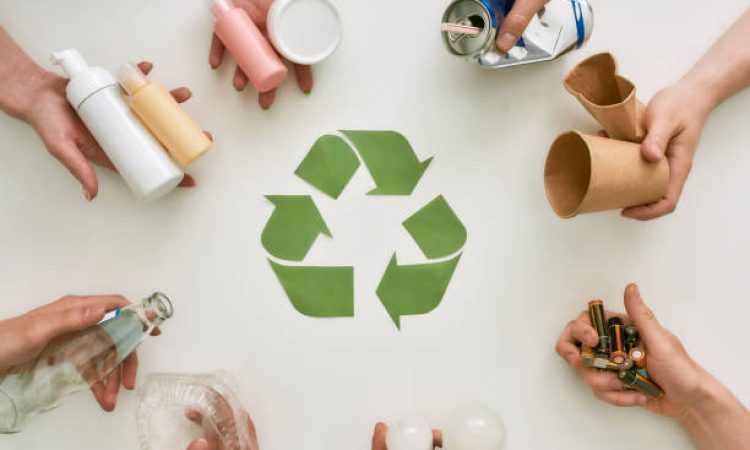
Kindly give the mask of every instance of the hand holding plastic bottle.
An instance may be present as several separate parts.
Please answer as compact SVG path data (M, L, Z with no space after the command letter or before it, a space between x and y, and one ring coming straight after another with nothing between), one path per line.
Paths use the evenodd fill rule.
M613 405L623 407L642 406L655 413L676 419L691 436L701 449L741 449L750 447L750 414L728 389L695 362L689 355L677 337L660 325L653 313L645 304L636 285L631 283L625 290L624 301L627 314L608 312L610 317L620 317L625 324L632 323L636 325L647 350L647 368L649 376L665 390L665 396L658 400L651 400L641 393L625 390L622 382L613 372L593 370L582 366L577 341L593 348L597 345L599 339L591 323L588 311L582 313L565 327L557 342L556 351L574 369L589 386L597 398Z
M245 11L258 28L262 31L269 43L270 41L266 32L266 19L273 0L234 0L232 5ZM311 66L292 63L293 68L297 81L299 87L304 93L309 94L313 86L313 75ZM213 69L218 68L223 61L225 50L225 46L219 38L214 32L209 52L209 63ZM241 91L248 85L248 77L238 65L234 73L233 84L236 90ZM258 97L258 103L264 109L269 109L275 100L276 88L266 92L259 92Z
M91 201L98 193L98 179L90 163L113 170L112 163L70 106L66 98L65 90L68 80L44 69L32 61L7 33L4 28L0 27L0 80L4 80L0 87L0 109L12 116L31 125L39 135L48 151L66 167L82 186L85 198ZM185 102L191 97L191 91L183 86L170 92L178 102ZM186 187L194 187L196 182L187 174L179 186ZM151 69L153 64L144 62L138 65L147 74Z
M0 378L7 373L9 369L31 363L38 358L47 347L72 333L76 333L99 322L108 311L125 307L131 303L122 296L66 296L52 303L40 307L18 317L0 321ZM111 372L107 378L92 385L91 389L99 405L106 411L112 411L115 407L120 387L130 390L134 389L138 364L137 356L135 352L122 362L119 367ZM76 368L86 377L87 367L83 364ZM89 339L97 339L93 333ZM160 334L156 328L153 335ZM105 365L112 362L104 361Z
M248 442L243 446L236 442L232 443L224 443L214 430L206 426L203 416L200 412L193 410L187 410L186 417L204 428L204 438L198 439L194 441L188 446L187 450L232 450L244 448L250 450L259 450L257 435L255 426L246 410L242 410L242 415L246 419L243 425L247 427L247 434ZM234 414L229 404L225 401L221 402L221 397L217 396L216 403L219 414L225 416L225 421L230 422L234 422Z

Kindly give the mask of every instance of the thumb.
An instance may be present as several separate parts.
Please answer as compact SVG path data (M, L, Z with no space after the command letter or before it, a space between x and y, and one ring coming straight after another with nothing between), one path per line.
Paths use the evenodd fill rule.
M187 449L188 450L209 450L208 442L204 439L199 439L192 442Z
M670 141L675 132L675 127L666 120L659 118L648 121L647 128L648 132L641 145L641 151L644 158L650 162L658 162L663 158Z
M662 328L652 311L644 302L640 294L640 292L636 284L632 283L625 288L624 300L625 308L628 314L633 320L642 338L647 342L654 342L662 338L663 332Z
M503 20L497 35L496 45L501 51L506 52L510 50L518 41L534 15L540 9L544 6L546 0L516 0L514 5Z
M388 426L382 422L378 422L375 427L373 434L372 445L371 450L387 450L386 443L386 435L388 430Z

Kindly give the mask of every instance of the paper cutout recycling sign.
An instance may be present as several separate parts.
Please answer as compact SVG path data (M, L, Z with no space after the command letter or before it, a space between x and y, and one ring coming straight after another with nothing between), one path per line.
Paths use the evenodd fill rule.
M275 260L269 259L272 268L294 308L302 314L313 317L354 317L354 266L339 267L287 265L282 261L302 262L319 235L333 236L311 196L307 195L267 195L275 208L262 233L261 240L264 247ZM429 261L423 264L399 265L395 252L382 275L376 294L399 330L402 316L428 314L440 304L459 261L467 236L467 230L442 195L437 197L404 221L403 226ZM317 140L297 169L295 174L330 197L337 200L363 161L376 186L368 195L377 196L410 196L432 160L419 161L410 144L401 134L393 131L341 131L342 135L324 135Z

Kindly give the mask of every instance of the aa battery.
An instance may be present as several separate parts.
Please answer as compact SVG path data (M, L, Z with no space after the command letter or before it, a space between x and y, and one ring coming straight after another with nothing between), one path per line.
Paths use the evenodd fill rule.
M645 347L637 346L630 349L628 357L632 360L636 367L641 368L646 368L646 354Z
M609 337L606 328L606 322L603 304L603 300L593 300L588 303L588 308L592 325L599 337L598 346L597 344L596 351L597 355L609 355L610 348L609 341Z
M638 343L640 339L639 334L636 327L633 324L624 326L625 342L625 350L628 352L634 347L638 346Z
M627 354L624 349L625 341L623 333L623 324L621 319L617 317L613 317L608 320L608 327L610 350L610 360L617 364L623 364L627 358Z
M660 387L653 382L634 370L631 370L626 373L622 379L626 387L636 390L654 399L659 399L665 394Z

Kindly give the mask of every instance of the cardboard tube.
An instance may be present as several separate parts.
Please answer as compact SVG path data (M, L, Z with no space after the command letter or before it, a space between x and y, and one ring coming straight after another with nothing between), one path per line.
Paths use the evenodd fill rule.
M657 163L648 163L642 156L639 144L583 134L573 130L561 134L551 146L545 165L545 188L549 202L556 213L563 218L573 217L578 214L635 206L654 202L662 198L666 192L669 175L669 169L666 158Z
M617 74L617 64L613 56L609 53L601 53L590 57L574 67L564 80L564 86L580 102L608 133L611 138L639 142L643 140L645 133L643 125L645 106L637 100L635 87L629 80Z

